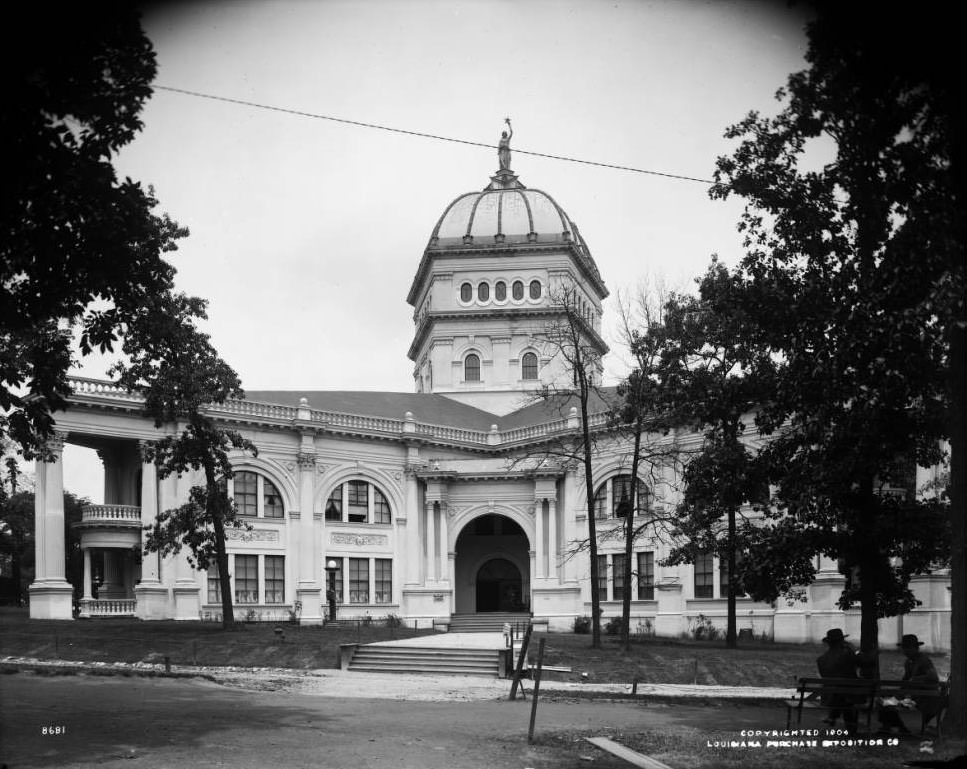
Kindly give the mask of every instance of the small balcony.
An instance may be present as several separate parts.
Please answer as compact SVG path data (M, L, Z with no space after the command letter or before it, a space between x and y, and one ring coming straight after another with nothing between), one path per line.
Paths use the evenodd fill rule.
M109 526L117 528L141 528L141 510L139 506L110 504L95 504L82 507L82 517L79 527Z

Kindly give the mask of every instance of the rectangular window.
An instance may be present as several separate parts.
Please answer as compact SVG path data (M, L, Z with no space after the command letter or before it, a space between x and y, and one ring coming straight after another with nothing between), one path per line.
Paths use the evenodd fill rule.
M624 578L625 558L625 554L614 554L612 564L613 572L612 576L613 592L613 600L618 601L623 601L624 597L625 582Z
M607 572L608 568L606 555L599 555L597 558L597 567L598 571L597 588L599 601L607 601L608 592L607 587Z
M285 602L284 580L284 556L265 556L265 603L278 603L280 604Z
M234 475L234 485L233 498L237 506L239 516L257 516L257 477L254 473L244 472L239 472Z
M389 504L385 497L379 490L374 488L374 523L383 524L387 524L391 523L391 517Z
M695 598L713 598L713 591L714 587L713 576L713 558L711 554L701 554L696 558L694 566L694 592Z
M364 604L369 602L369 559L349 558L349 581L350 603Z
M258 555L235 555L235 602L239 604L258 604Z
M327 570L325 571L326 585L326 590L334 589L336 593L336 601L340 604L344 603L343 580L343 563L344 559L341 557L327 557L324 562L324 567L328 567L329 561L334 561L337 567L334 573ZM326 601L328 605L328 595Z
M212 563L207 570L207 602L210 604L221 604L220 580L217 565L216 563Z
M392 603L392 559L375 559L375 603Z
M342 511L343 507L342 494L343 488L341 484L330 493L325 509L325 519L333 521L342 521Z
M638 600L654 600L654 552L642 552L637 554L638 566Z
M349 522L364 523L368 522L368 492L369 484L364 481L350 481L348 492L348 518Z

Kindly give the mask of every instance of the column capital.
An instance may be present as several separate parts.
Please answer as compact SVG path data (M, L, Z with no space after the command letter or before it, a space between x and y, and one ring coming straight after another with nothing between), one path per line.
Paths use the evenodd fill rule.
M305 470L310 470L314 468L317 460L317 456L314 452L304 451L299 451L296 458L299 467Z
M67 439L70 434L65 431L56 430L44 440L44 447L53 453L58 454L62 452Z

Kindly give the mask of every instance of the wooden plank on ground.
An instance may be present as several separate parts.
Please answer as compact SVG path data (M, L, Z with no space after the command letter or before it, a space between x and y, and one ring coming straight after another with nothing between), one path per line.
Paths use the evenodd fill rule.
M639 753L607 738L601 737L590 737L585 739L592 744L624 760L641 769L673 769L662 762Z

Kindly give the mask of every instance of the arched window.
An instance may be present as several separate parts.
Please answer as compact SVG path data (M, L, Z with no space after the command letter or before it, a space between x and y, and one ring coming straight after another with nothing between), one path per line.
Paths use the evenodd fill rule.
M495 301L505 301L507 296L506 283L502 281L498 281L495 285L494 294L495 292Z
M524 296L524 285L522 281L518 280L512 284L512 296L514 300L522 300Z
M534 380L538 379L538 360L536 354L529 352L522 356L521 362L522 380Z
M530 298L535 300L541 298L542 288L541 283L537 280L532 280L529 285L529 290Z
M468 382L480 382L480 357L472 353L465 357L465 365L464 380Z
M472 285L468 282L461 284L460 295L461 301L466 302L470 302L473 297L473 289Z
M235 502L239 516L273 518L284 518L284 511L281 495L273 483L267 478L259 474L248 471L240 471L234 473L232 478L228 480L227 489L228 494Z
M624 517L631 509L632 502L631 475L617 475L603 483L597 490L594 500L594 513L596 518L603 518L608 517L610 511L610 517ZM638 503L636 515L641 515L648 511L651 505L651 496L649 490L642 480L638 478Z
M478 285L478 301L485 302L489 300L489 296L490 288L488 283L482 282Z
M387 498L376 485L364 480L352 480L334 487L329 496L325 508L325 519L331 521L343 521L353 523L366 523L387 524L391 523L391 511Z

